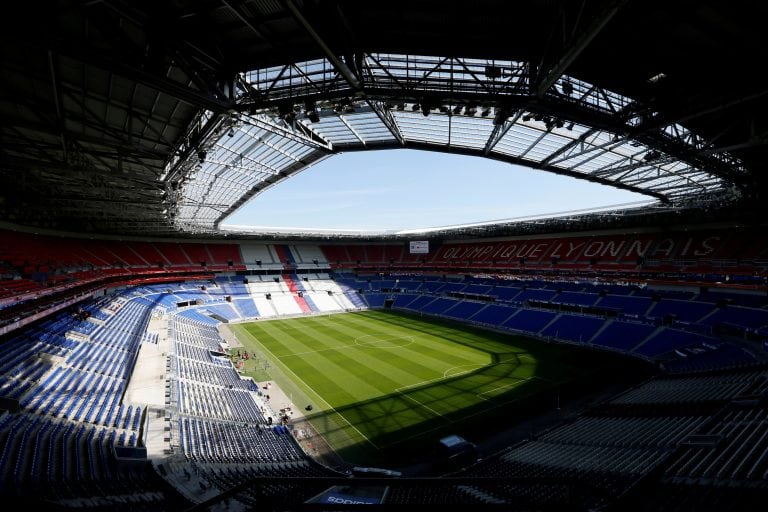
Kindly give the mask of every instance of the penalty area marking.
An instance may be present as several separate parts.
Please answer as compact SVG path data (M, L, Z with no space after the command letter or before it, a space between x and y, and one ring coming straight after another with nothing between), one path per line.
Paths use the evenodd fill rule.
M423 381L409 385L400 387L395 389L395 392L401 395L402 397L412 401L439 417L443 418L452 424L454 421L449 419L442 414L425 404L405 393L405 391L415 387L418 387L426 384L444 380L471 372L487 365L478 365L462 365L449 368L445 371L443 377L439 377L431 380ZM454 374L448 375L449 372L455 369L469 367L470 369Z
M355 344L360 346L374 348L403 348L415 343L414 337L411 335L393 334L367 334L365 335L359 336L354 339ZM404 343L398 343L398 340L404 340Z
M400 387L395 389L394 391L400 393L404 390L424 385L429 384L470 373L476 369L484 367L488 365L462 365L449 368L445 371L442 377L438 377L433 379L422 381L412 384ZM464 367L470 367L472 368L461 372L449 375L447 373L456 368L461 368Z
M524 353L523 355L517 355L513 357L506 359L498 361L499 362L495 364L520 363L522 359L526 359L532 362L532 363L536 363L538 361L533 357Z
M477 369L481 369L490 365L484 364L465 364L467 365L462 365L451 367L445 370L443 375L443 379L450 377L454 377L463 375L471 372ZM470 368L470 369L456 373L450 373L454 370L459 368Z
M444 371L443 376L428 380L422 381L395 389L395 392L401 392L404 390L425 385L452 378L461 376L483 368L508 363L516 362L513 358L495 363L485 364L469 364L454 366L449 368ZM468 369L455 373L450 373L459 368L468 368Z
M516 378L518 382L515 382L494 388L477 394L477 396L483 400L490 400L482 395L495 392L496 391L509 388L513 388L525 383L527 381L536 379L551 383L556 382L549 379L538 376L533 376L525 378Z
M381 448L377 445L366 436L342 414L332 406L309 386L308 386L304 380L300 377L290 368L283 363L284 369L291 373L297 381L301 382L306 390L308 390L317 397L320 401L324 402L327 408L331 410L343 420L365 440L378 450ZM263 343L261 343L255 335L244 329L246 333L258 343L264 350L270 354L275 361L280 361Z
M498 391L516 387L536 377L529 377L522 379L517 379L517 382L515 382L494 388L477 394L477 396L483 400L488 400L484 395Z
M445 419L450 423L455 423L451 420L450 420L443 415L425 404L414 398L404 393L400 392L399 393L402 397L410 400L434 414Z

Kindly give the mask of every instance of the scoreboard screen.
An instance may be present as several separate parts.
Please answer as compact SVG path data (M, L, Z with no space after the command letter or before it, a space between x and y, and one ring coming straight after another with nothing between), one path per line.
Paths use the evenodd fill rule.
M409 244L410 254L425 254L429 253L429 241L410 241Z

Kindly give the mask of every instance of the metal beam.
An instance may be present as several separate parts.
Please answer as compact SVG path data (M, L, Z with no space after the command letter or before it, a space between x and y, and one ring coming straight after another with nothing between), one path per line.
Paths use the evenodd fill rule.
M571 141L562 146L538 163L543 166L551 164L559 156L566 153L580 144L582 144L591 136L601 132L599 129L592 128ZM572 157L571 153L566 159Z
M298 130L308 138L317 142L323 144L332 149L332 143L323 136L316 131L303 120L296 120L292 125L293 128Z
M493 149L504 137L513 126L515 125L522 115L523 110L519 108L511 119L506 119L502 125L495 124L493 129L483 149L483 153L486 157Z
M303 132L286 128L278 125L270 120L262 119L263 115L250 115L241 117L243 123L253 125L270 133L284 137L307 146L327 152L334 152L332 144L321 137L314 131L307 129L318 138L316 139L309 137Z
M669 157L659 160L653 161L637 160L631 157L627 157L622 161L627 162L619 165L618 161L607 166L587 173L591 176L597 176L606 178L610 176L614 176L622 174L618 179L621 179L628 174L628 172L644 167L652 167L658 169L658 166L672 161L673 159Z
M201 74L197 68L193 64L189 62L188 57L181 52L181 50L175 49L173 60L176 66L183 71L200 90L215 93L213 97L228 98L232 99L231 96L221 89L220 84L213 81L208 77Z
M269 39L257 28L254 25L242 11L239 6L235 4L232 0L221 0L222 4L226 6L251 32L264 42L271 48L273 46Z
M549 160L547 164L555 165L575 158L580 157L594 153L593 155L576 163L575 166L580 166L587 162L591 161L612 150L614 146L618 146L624 142L623 138L614 138L600 144L592 144L586 145L583 140L578 145L582 146L579 151L575 151L573 146L571 146L572 151L566 153L562 158ZM624 155L617 154L621 159L626 158ZM641 153L646 150L643 149L634 153ZM602 133L598 131L596 134Z
M62 148L66 158L67 148L67 142L64 133L64 113L62 108L61 91L60 83L56 69L55 55L50 49L48 52L48 58L52 89L56 113L56 123L60 136Z
M210 94L192 89L185 85L165 77L151 73L132 65L121 59L119 55L107 55L84 43L70 39L55 40L46 42L61 54L82 62L116 74L183 101L193 106L207 109L216 112L224 112L232 108L233 103L229 101L223 101Z
M17 94L16 101L22 103L43 122L37 123L28 120L17 118L8 119L6 122L22 128L36 131L43 134L56 134L60 132L62 136L71 140L75 140L112 147L122 145L132 153L145 153L163 158L167 156L166 152L155 154L155 150L140 146L124 139L125 135L158 145L164 145L170 148L170 143L165 142L159 134L157 139L144 137L134 134L127 134L124 129L107 125L83 103L79 100L84 94L76 95L67 87L60 87L66 84L60 84L58 96L60 105L62 94L81 107L77 111L69 110L66 114L67 120L91 127L98 131L115 140L117 144L106 141L102 141L92 136L87 136L82 133L66 130L63 125L59 126L59 122L42 111L46 105L40 105L30 100L23 92L14 87L6 87ZM85 94L86 98L90 97L98 101L108 104L109 100L101 97ZM85 111L93 120L80 116L79 111ZM140 118L143 125L150 125L149 120Z
M331 50L295 5L292 0L284 0L284 3L295 19L305 30L320 48L334 67L344 78L354 91L362 91L361 83L358 79L345 63L340 60Z
M527 148L518 155L519 158L524 159L526 155L542 141L545 137L551 133L551 127L547 125L547 129L541 132L539 136L535 140L529 144Z
M373 100L366 100L366 102L379 118L393 136L401 146L405 145L406 143L405 139L399 127L395 118L390 109L385 108L383 101Z
M538 80L534 88L534 92L537 97L542 97L547 91L562 75L565 71L584 50L613 17L627 0L615 0L608 5L603 12L596 16L584 32L566 44L567 49L557 62L548 69L542 78Z

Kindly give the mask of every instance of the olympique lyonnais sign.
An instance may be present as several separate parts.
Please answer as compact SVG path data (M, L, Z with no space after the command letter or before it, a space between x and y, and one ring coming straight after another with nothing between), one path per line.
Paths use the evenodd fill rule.
M553 258L559 258L565 261L594 258L605 260L633 260L641 257L661 259L674 258L678 259L712 257L723 243L720 236L669 238L657 238L641 235L636 237L597 237L589 238L521 240L493 243L461 244L450 244L442 246L438 251L433 261L458 259L458 260L495 261L512 260L523 258L534 260Z

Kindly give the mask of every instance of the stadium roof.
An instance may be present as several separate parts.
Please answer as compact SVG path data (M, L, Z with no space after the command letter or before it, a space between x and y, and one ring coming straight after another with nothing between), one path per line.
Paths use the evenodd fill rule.
M482 156L641 192L668 208L696 197L756 197L764 190L767 90L760 76L768 48L764 27L768 6L751 2L742 7L715 1L478 1L474 2L424 1L223 0L158 2L109 0L91 2L63 1L25 3L17 15L4 17L0 87L0 211L3 219L20 225L115 234L217 236L219 222L248 199L322 159L341 152L391 148L413 148Z

